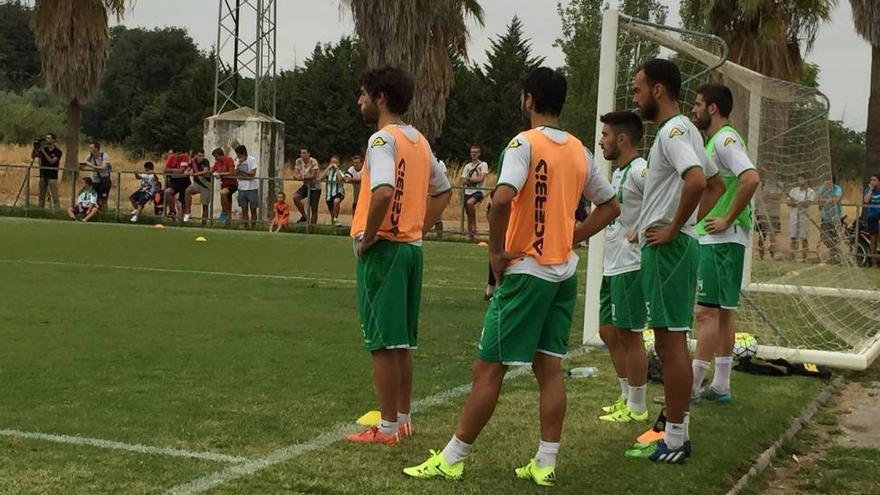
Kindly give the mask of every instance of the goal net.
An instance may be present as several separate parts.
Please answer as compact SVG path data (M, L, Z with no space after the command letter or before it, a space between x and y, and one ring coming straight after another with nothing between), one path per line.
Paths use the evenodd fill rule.
M749 154L762 176L762 184L752 204L764 228L765 234L753 233L753 246L747 252L740 307L736 314L736 330L753 334L759 343L758 357L822 364L847 369L866 369L880 352L880 290L868 279L857 262L849 236L841 221L835 221L834 208L826 205L824 222L820 189L831 177L827 99L818 90L761 75L727 60L727 46L719 37L644 22L608 9L603 18L596 129L601 129L597 116L616 110L633 110L630 87L636 67L653 57L673 59L682 71L681 109L688 115L698 86L709 81L720 81L731 87L734 97L733 124L747 142ZM587 274L587 294L598 294L601 282L604 234L591 238ZM598 297L586 297L584 343L598 345ZM654 126L646 126L645 155L653 140ZM596 152L596 164L607 174L611 166ZM811 199L810 206L790 206L792 200ZM805 232L807 249L803 250L803 240L791 243L791 236L802 237ZM766 250L757 249L760 236ZM772 240L775 249L772 257L769 249Z

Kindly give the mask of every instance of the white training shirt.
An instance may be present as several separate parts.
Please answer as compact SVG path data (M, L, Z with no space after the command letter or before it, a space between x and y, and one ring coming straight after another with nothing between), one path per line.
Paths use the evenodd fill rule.
M756 169L747 153L745 145L735 131L728 127L722 128L711 138L715 143L711 159L717 167L721 178L727 183L747 171ZM751 232L739 226L732 226L722 232L704 235L700 236L699 241L701 245L736 243L747 247L751 245Z
M811 203L816 202L816 192L811 188L807 187L806 189L799 187L794 187L789 191L788 195L790 199L798 203L801 203L807 201ZM789 214L789 225L793 224L799 221L804 223L808 220L810 204L802 206L792 207Z
M244 191L257 190L259 181L256 179L245 179L238 177L238 187L239 191ZM241 161L238 165L238 170L245 172L249 172L257 169L257 165L256 158L252 156L248 156L247 160Z
M385 185L394 187L395 179L396 140L391 132L383 129L375 133L369 138L366 161L364 167L368 168L370 179L370 187L373 191L378 187ZM434 196L441 194L451 189L451 185L445 173L445 168L441 167L428 144L431 170L428 191L429 195ZM415 140L419 135L419 131L410 125L402 124L393 124L409 138ZM421 245L423 241L419 240L409 243L415 245ZM364 233L360 232L355 235L359 238Z
M680 114L672 117L660 125L649 154L642 209L638 223L640 245L646 244L645 232L650 228L657 227L661 228L672 224L681 199L684 175L691 167L701 167L707 179L718 174L717 166L711 161L705 152L701 134L689 119ZM693 212L680 231L696 239L694 228L696 223L697 209Z
M462 169L461 178L465 178L469 179L478 175L483 175L483 180L475 184L470 184L465 187L464 194L469 195L483 191L480 189L484 186L486 175L489 171L488 164L483 161L478 162L472 162L465 164Z
M531 161L531 150L530 143L521 133L510 142L516 146L508 145L503 158L498 184L506 184L513 187L518 192L526 182ZM576 271L579 258L573 251L566 262L554 265L542 265L536 260L529 256L507 267L505 274L528 274L552 282L561 282L571 277ZM591 153L584 147L585 154L589 170L589 174L585 181L583 194L591 203L602 204L612 199L615 193L607 179L597 170ZM565 143L569 138L569 133L559 129L548 127L538 128L551 140L560 144ZM572 211L572 217L576 212Z
M641 211L644 189L645 179L648 169L647 161L643 158L638 156L622 167L617 167L612 174L611 184L617 196L621 211L620 216L605 228L605 235L606 241L603 268L603 276L613 276L640 270L641 248L637 243L630 242L628 238L636 229L639 216Z

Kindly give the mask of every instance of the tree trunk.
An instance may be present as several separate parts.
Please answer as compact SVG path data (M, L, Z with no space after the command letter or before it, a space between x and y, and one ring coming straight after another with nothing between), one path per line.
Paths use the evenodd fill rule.
M869 99L867 116L866 139L865 172L866 176L880 172L880 44L876 44L872 46L872 56Z
M78 168L79 138L80 132L80 112L81 108L78 99L74 99L69 102L67 113L67 125L65 159L65 169L64 176L70 182L71 207L76 198L77 182L76 172Z

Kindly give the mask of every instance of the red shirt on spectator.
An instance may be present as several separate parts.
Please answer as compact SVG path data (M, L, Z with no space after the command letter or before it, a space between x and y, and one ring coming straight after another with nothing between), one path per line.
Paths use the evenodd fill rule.
M226 173L234 171L235 165L233 158L231 156L225 155L220 159L215 161L212 167L212 172L217 172ZM232 185L237 185L238 181L234 177L228 176L221 177L221 187L226 187Z

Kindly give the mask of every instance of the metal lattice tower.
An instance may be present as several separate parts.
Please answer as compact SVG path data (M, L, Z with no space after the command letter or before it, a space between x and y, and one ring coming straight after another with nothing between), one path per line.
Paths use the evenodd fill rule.
M214 109L215 115L251 104L256 111L275 117L276 113L276 92L277 0L219 0L218 29L215 50L216 63ZM254 82L251 96L250 80Z

